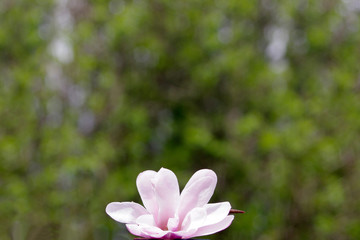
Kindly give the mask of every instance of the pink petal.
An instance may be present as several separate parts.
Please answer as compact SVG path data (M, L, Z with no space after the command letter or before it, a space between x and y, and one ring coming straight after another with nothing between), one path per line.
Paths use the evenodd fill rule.
M134 235L146 238L161 238L169 233L168 231L164 231L157 227L153 226L144 225L130 224L126 224L126 226L129 232Z
M135 223L135 220L141 215L148 214L148 213L144 207L139 204L132 202L113 202L108 204L106 208L106 212L110 217L119 222L124 223Z
M140 196L145 207L151 214L156 215L158 210L158 208L154 187L151 181L157 174L157 172L149 170L148 170L139 174L137 178L136 183Z
M206 219L203 225L203 226L210 225L217 223L221 221L227 216L228 216L231 206L229 202L222 202L218 203L206 204L204 207L206 211L207 215Z
M145 214L147 215L142 215L137 218L135 222L139 225L143 225L156 226L153 215L149 214Z
M227 228L232 222L234 218L234 215L230 215L226 217L220 222L215 224L214 224L202 227L197 230L196 233L188 237L195 237L207 235L213 234L217 232L221 231Z
M204 222L206 218L206 210L203 208L194 208L187 214L182 224L181 230L185 232L186 233L181 235L184 237L187 237L195 233L198 228L202 227Z
M197 229L190 229L186 231L185 230L181 230L181 231L174 232L174 235L178 237L174 237L177 239L187 239L192 236L196 233Z
M134 235L137 236L146 238L150 238L150 235L148 235L142 232L139 226L140 225L134 224L126 224L126 226L129 232Z
M178 204L180 198L180 194L178 182L175 174L171 171L165 168L161 168L154 179L155 193L159 208L157 218L155 220L159 228L165 229L167 225L168 219L174 217Z
M167 227L170 231L174 232L178 230L179 223L179 219L175 217L173 218L169 218L167 225Z
M203 206L207 204L213 194L216 185L217 179L212 176L204 176L199 178L195 181L193 181L191 185L187 184L183 191L182 191L180 199L180 203L178 211L178 215L181 223L184 218L186 214L194 208Z
M209 169L201 169L194 173L190 179L189 180L184 189L184 190L189 187L195 182L200 179L207 176L208 177L213 177L217 182L217 177L215 172Z
M162 237L162 239L180 239L183 237L180 235L176 233L178 232L168 232L167 234Z
M186 239L194 235L197 231L199 227L203 226L203 223L206 219L206 212L205 208L195 208L189 212L186 216L182 224L181 229L180 231L176 231L173 233L177 236L176 238Z
M153 226L140 225L140 229L142 233L149 236L153 238L161 238L169 233L169 231L165 231L157 227Z

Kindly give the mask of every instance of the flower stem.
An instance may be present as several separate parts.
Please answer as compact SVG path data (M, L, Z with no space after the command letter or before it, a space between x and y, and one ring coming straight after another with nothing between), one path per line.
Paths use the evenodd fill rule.
M229 214L234 214L241 213L245 213L245 211L235 209L231 209L229 212Z

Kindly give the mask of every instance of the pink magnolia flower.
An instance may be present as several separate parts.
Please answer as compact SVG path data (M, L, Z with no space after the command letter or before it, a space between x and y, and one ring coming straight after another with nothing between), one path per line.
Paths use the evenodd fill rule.
M115 220L125 224L130 233L137 236L148 238L171 239L183 239L212 234L223 230L229 226L234 219L234 215L228 215L231 208L230 202L208 203L213 194L217 181L217 175L211 170L205 169L197 171L190 179L181 193L180 192L177 178L173 172L162 167L158 172L148 170L141 173L137 176L136 184L143 203L145 208L139 204L134 202L113 202L107 205L106 209L106 213Z

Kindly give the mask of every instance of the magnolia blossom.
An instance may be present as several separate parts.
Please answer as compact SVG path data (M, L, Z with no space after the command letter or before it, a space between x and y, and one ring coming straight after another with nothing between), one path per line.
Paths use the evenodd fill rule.
M177 178L173 172L162 167L158 172L148 170L139 174L137 178L136 183L140 196L145 207L135 202L113 202L107 205L106 209L106 213L115 220L125 224L130 233L137 236L148 238L171 239L183 239L212 234L223 230L229 226L234 219L234 215L228 215L231 208L230 202L208 203L213 194L217 181L217 176L212 170L206 169L197 171L190 179L181 193L180 192Z

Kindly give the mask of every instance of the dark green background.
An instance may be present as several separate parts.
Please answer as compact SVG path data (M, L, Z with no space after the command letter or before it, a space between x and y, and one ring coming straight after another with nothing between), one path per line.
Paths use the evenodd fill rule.
M191 0L57 0L0 0L0 239L62 239L131 239L122 225L115 222L104 213L106 204L113 201L140 201L135 184L137 174L146 169L169 168L176 173L182 188L195 171L202 168L212 168L218 175L218 185L211 202L230 200L233 207L248 212L236 217L230 228L210 239L256 239L261 240L296 239L360 239L360 140L360 8L357 0L257 0L251 1Z

